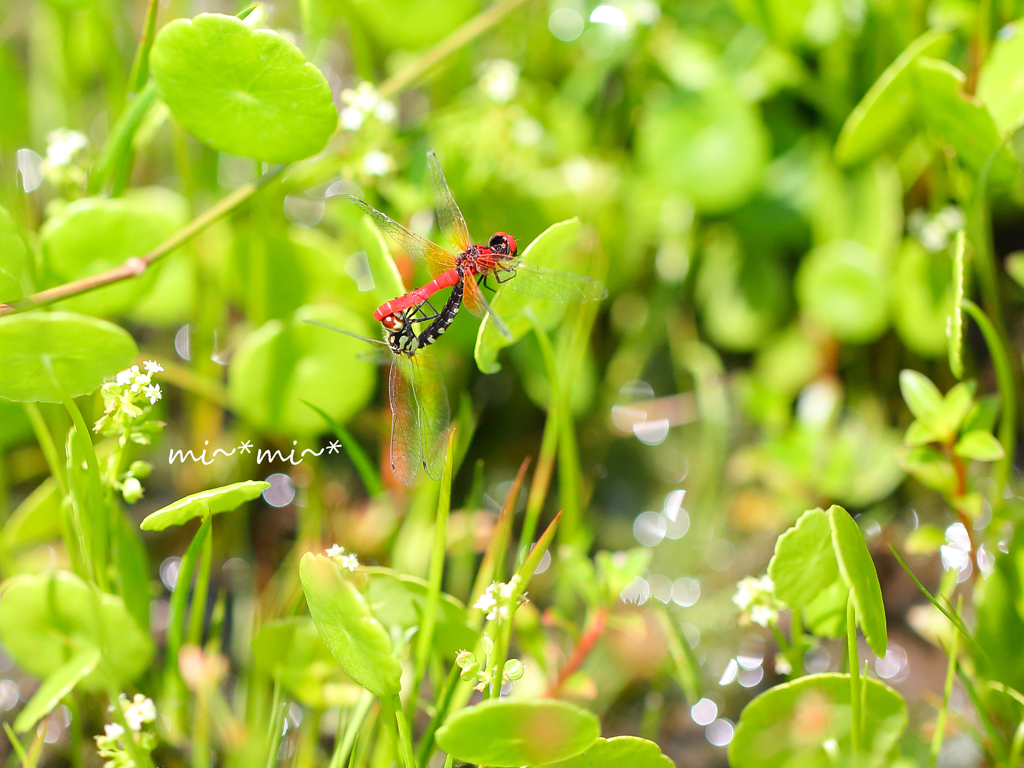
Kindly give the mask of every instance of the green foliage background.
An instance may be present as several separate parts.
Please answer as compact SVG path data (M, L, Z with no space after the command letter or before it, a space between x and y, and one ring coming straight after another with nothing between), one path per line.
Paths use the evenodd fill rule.
M141 257L232 194L241 202L140 276L57 302L54 307L114 321L131 332L143 357L164 363L163 435L131 456L155 463L137 519L189 493L270 474L250 453L203 464L168 465L170 450L230 449L246 439L262 449L322 448L335 433L306 400L347 431L341 442L364 446L387 479L387 376L357 357L362 345L303 322L311 318L374 336L373 308L428 276L363 220L346 195L360 195L398 220L428 230L432 220L425 152L435 149L476 242L505 230L524 248L555 222L565 222L533 255L537 263L599 277L611 293L601 306L530 305L505 293L495 303L518 337L511 347L464 311L436 348L460 434L446 590L464 599L491 520L485 499L502 500L523 457L540 453L552 401L567 428L557 447L551 493L530 501L545 522L560 508L563 564L537 579L536 594L551 623L581 621L573 595L588 600L587 570L576 559L592 551L650 547L650 567L618 590L635 602L666 605L691 646L719 715L733 724L754 693L780 682L772 636L736 624L735 583L766 570L775 538L809 508L840 504L861 517L888 609L889 639L905 656L896 686L911 707L905 753L924 755L946 669L940 643L906 612L922 602L884 545L897 543L931 589L943 578L939 548L954 546L956 520L970 523L1006 593L979 586L976 632L996 649L974 660L991 682L1024 687L1010 627L1023 623L1018 553L1019 484L1014 463L1023 273L1019 127L1024 120L1024 9L1020 3L890 0L513 1L467 42L447 37L484 10L476 0L305 0L260 6L245 21L194 14L240 12L241 4L177 0L159 4L149 81L135 58L147 3L109 0L0 0L0 301L10 303ZM426 481L408 496L368 498L358 460L329 454L298 467L277 463L299 486L295 503L217 517L213 585L268 622L290 616L299 597L297 554L332 541L410 575L427 576L436 486ZM571 681L569 695L602 715L605 735L643 731L682 765L721 765L726 756L693 721L652 615L616 603L610 634ZM5 578L66 565L44 453L22 404L0 399L0 563ZM945 393L964 377L978 381L945 432L928 422L900 370L921 370ZM152 563L134 615L168 610L158 565L183 552L186 540L171 530L144 539ZM379 86L398 112L370 111L356 126L344 118L363 81ZM53 130L79 130L89 141L70 163L57 162ZM44 422L59 437L72 425L56 394L28 397L40 400ZM972 463L958 490L937 476L948 468L933 443ZM965 295L983 307L962 341L959 299ZM843 669L843 649L826 645L815 672ZM79 398L87 422L102 415L99 396ZM0 343L14 350L17 328L0 319ZM947 570L942 593L955 604L956 570ZM998 390L1002 395L998 445L992 435ZM736 678L736 657L761 659ZM954 244L961 229L967 245L956 264ZM916 417L922 439L902 434Z

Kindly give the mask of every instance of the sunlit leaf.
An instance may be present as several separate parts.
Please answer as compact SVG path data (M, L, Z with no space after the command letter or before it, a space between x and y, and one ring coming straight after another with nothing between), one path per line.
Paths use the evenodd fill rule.
M249 480L200 492L187 496L148 515L139 526L144 530L163 530L171 526L183 524L191 519L234 510L241 505L258 497L266 489L270 487L270 483L263 481L255 481Z
M895 257L891 310L895 328L904 344L916 354L933 358L942 355L954 343L947 336L947 322L953 307L953 294L951 261L945 253L931 254L915 238L906 238Z
M832 533L832 541L842 577L851 592L857 611L857 620L871 649L880 657L885 655L887 648L887 640L885 611L877 574L860 529L851 516L842 507L832 506L828 512Z
M777 539L774 554L768 566L768 573L774 585L773 590L776 597L792 608L802 608L817 596L819 592L832 584L839 576L837 559L832 547L831 534L828 517L821 508L806 511L797 521L795 525Z
M980 173L989 161L990 156L995 155L989 177L992 182L1008 184L1017 176L1017 163L1009 146L1004 144L991 115L984 105L978 103L964 92L966 76L949 63L921 56L915 63L913 82L918 101L921 107L920 114L928 126L947 144L955 149L958 160L976 173Z
M14 727L18 733L26 733L55 708L81 681L95 670L101 659L101 651L95 647L85 647L51 674L36 691L15 720Z
M980 71L977 87L977 96L986 105L1002 136L1011 133L1024 122L1024 83L1020 63L1024 58L1024 35L1020 31L1021 20L1006 26L996 37Z
M920 372L910 369L904 369L899 376L900 389L908 407L918 421L937 434L941 434L938 423L943 405L943 397L933 382Z
M133 339L126 331L109 322L68 312L28 313L0 319L0 397L18 401L62 402L65 396L75 397L92 392L99 388L105 379L128 367L138 351Z
M330 86L322 73L289 41L269 29L254 30L236 17L216 14L202 14L192 19L177 19L164 26L157 35L150 54L150 71L175 119L191 133L220 151L275 163L287 163L307 157L323 149L336 127L337 117Z
M138 626L126 609L121 597L95 591L74 574L63 570L35 575L24 574L7 579L0 587L0 639L16 661L26 672L41 678L50 677L82 649L98 647L103 655L105 668L120 681L135 680L148 666L154 650L151 640ZM92 691L103 686L103 681L97 670L85 677L82 684Z
M965 297L966 241L966 232L962 229L957 235L954 252L953 273L953 287L952 306L949 319L948 359L951 371L957 379L962 379L964 374L963 357L963 347L964 327L962 303ZM1007 264L1011 262L1012 254L1008 259Z
M954 446L954 453L959 456L978 461L989 462L1001 460L1005 455L1004 449L997 439L989 432L982 430L974 430L963 435Z
M510 346L532 330L533 326L531 315L542 329L549 330L557 324L565 312L567 305L563 303L530 297L513 290L510 283L500 288L491 303L493 309L505 323L512 335L511 340L505 338L488 317L480 324L474 353L478 368L485 373L495 373L501 369L496 357L501 349ZM551 269L571 269L572 262L566 258L579 237L581 222L577 217L550 226L529 244L522 253L522 262Z
M505 699L493 699L463 709L450 716L437 733L437 742L440 748L464 762L509 768L563 760L578 754L590 747L600 735L600 724L595 715L567 702L552 700L529 701Z
M953 39L949 32L932 30L913 41L882 74L847 118L836 145L836 156L844 165L854 165L869 159L886 148L900 132L913 113L914 99L911 66L920 55L942 57Z
M673 768L675 764L668 756L664 755L656 743L634 736L621 736L610 739L600 738L584 752L576 756L560 762L547 764L544 768L620 768L624 766L631 768Z
M275 434L291 436L311 436L328 431L329 426L316 412L304 404L303 399L320 408L333 419L343 424L364 407L372 397L377 378L375 367L361 361L357 356L372 349L369 344L344 334L304 322L309 319L364 335L369 331L367 321L342 307L327 305L304 306L288 321L272 320L247 336L233 356L229 371L229 400L237 411L255 426Z
M744 708L729 747L729 764L735 768L774 768L785 765L799 765L811 768L826 768L834 764L827 751L832 741L839 756L850 754L851 709L849 676L845 674L821 674L808 676L772 688L759 695ZM862 677L862 685L866 686L861 741L871 755L881 757L887 755L905 730L908 720L907 708L901 696L878 680Z
M365 599L353 583L346 578L333 560L324 556L306 553L300 563L300 577L310 613L323 641L345 673L355 681L378 697L392 696L400 691L401 666L393 654L390 636L373 615Z

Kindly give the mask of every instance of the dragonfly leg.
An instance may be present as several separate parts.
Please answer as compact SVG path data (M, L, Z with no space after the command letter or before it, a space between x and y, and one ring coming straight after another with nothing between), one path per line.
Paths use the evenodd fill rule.
M516 269L513 267L510 268L502 268L499 270L495 270L494 276L496 281L501 285L516 276ZM506 277L502 277L503 273Z
M439 312L434 308L429 299L426 299L416 306L411 313L411 319L415 322L425 322L435 319L439 316ZM422 308L426 305L433 314L427 315Z

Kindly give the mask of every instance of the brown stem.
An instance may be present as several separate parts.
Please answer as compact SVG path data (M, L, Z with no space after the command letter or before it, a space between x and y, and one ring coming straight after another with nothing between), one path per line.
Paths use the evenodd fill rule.
M950 459L956 478L956 488L955 497L962 497L966 495L967 491L966 466L962 458L954 453L951 444L946 446L946 452ZM956 509L959 520L966 530L969 539L972 568L972 580L976 580L979 576L977 556L977 543L973 532L972 521L963 511Z
M602 606L595 614L568 659L565 666L561 670L556 681L548 690L546 696L550 698L557 696L561 688L568 678L577 671L590 653L598 640L602 635L606 626L607 608Z
M130 258L120 265L94 275L57 286L18 300L10 304L0 304L0 316L19 313L51 304L58 301L82 294L122 280L142 275L154 263L186 243L208 226L226 215L249 199L266 184L281 172L283 167L267 174L256 181L244 185L223 199L159 245L144 255Z

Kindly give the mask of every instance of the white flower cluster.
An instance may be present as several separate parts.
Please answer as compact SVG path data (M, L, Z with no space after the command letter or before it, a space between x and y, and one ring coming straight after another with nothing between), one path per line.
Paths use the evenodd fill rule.
M737 591L732 600L741 610L741 620L751 622L764 627L774 626L778 619L780 605L773 595L773 582L767 574L759 578L747 577L737 583Z
M487 620L495 620L500 623L511 618L512 613L520 600L525 601L525 596L519 594L521 579L517 573L508 583L493 582L477 600L473 607L485 612Z
M343 129L351 131L359 130L363 125L367 117L371 115L381 123L388 124L394 122L398 115L398 110L393 102L382 97L371 83L363 81L354 89L344 89L341 94L341 100L344 105L340 113L340 122Z
M344 548L336 544L334 544L326 550L326 555L333 560L342 568L350 572L354 572L360 565L356 553L346 553Z
M963 212L958 206L946 206L933 215L921 209L914 210L908 215L907 222L908 229L929 252L936 253L947 248L953 236L965 226L966 220Z
M143 725L155 722L157 713L153 700L137 693L131 701L122 695L118 701L136 746L149 753L156 745L155 735L149 732L143 732ZM95 736L98 754L105 759L104 768L135 768L135 764L124 745L126 732L124 727L117 723L109 723L104 726L104 734Z
M104 416L99 419L94 427L94 431L109 433L112 428L116 434L124 426L145 416L145 400L152 406L163 397L160 385L152 383L152 376L164 370L156 361L145 361L143 365L146 371L142 372L137 364L118 373L114 381L105 383L101 391L105 402Z
M362 168L363 172L371 176L385 176L394 171L395 167L395 163L392 157L383 151L378 150L374 150L363 156Z
M76 165L75 160L88 145L88 138L80 132L64 128L61 128L47 133L47 144L46 157L40 167L43 176L56 185L62 185L71 184L84 185L86 180L84 171Z

